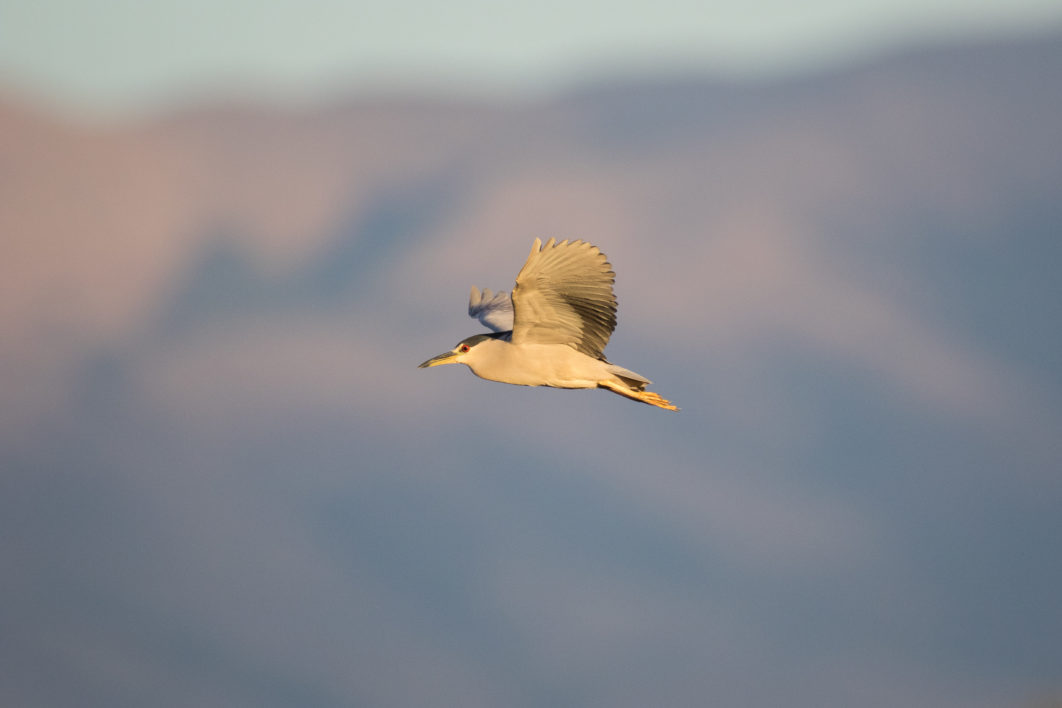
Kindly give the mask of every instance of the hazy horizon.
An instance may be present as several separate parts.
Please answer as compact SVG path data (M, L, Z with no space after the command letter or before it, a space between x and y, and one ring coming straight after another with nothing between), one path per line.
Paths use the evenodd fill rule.
M909 48L1034 34L1062 26L1062 7L1049 0L989 1L972 5L951 0L915 3L866 0L857 4L820 0L799 7L720 3L709 6L681 1L617 7L604 12L590 0L565 4L563 14L548 6L511 7L503 12L481 0L447 3L444 12L429 5L400 6L393 3L321 3L311 9L289 0L264 7L241 0L189 3L160 2L142 6L56 0L28 3L0 0L0 82L72 113L117 117L156 112L206 97L231 95L283 102L314 102L336 94L398 90L434 93L457 92L504 97L535 97L598 78L629 74L708 73L737 81L827 70Z

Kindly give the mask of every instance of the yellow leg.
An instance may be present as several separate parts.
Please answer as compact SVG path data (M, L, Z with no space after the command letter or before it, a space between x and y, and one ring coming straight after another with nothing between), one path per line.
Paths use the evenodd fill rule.
M628 388L620 384L610 381L600 381L598 384L599 387L608 389L618 394L641 402L668 410L675 411L680 410L670 402L654 392L646 391L636 391Z

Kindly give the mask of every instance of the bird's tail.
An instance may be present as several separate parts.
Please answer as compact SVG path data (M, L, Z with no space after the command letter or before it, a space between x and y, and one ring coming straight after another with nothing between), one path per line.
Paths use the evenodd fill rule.
M621 380L626 386L635 391L644 391L645 387L652 383L649 379L625 368L609 363L608 371Z

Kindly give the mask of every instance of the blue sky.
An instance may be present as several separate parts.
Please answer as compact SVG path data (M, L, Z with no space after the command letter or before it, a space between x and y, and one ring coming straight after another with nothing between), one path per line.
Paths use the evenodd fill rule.
M504 4L482 0L454 0L444 3L385 2L206 0L161 0L154 2L79 0L0 0L0 82L62 105L88 111L122 111L164 105L198 94L234 91L293 99L310 98L339 89L404 87L447 88L515 93L549 89L600 74L688 67L742 74L800 70L920 40L1025 30L1061 20L1062 6L1055 0L985 0L974 4L961 0L864 0L855 3L836 0L725 2L675 0L629 5L593 0Z

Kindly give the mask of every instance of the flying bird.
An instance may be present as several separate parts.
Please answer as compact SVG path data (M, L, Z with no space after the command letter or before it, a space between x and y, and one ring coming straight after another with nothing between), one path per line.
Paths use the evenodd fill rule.
M583 241L548 241L544 247L537 237L510 293L471 288L468 314L493 331L465 338L451 350L423 362L418 368L457 363L466 364L477 377L517 385L578 389L602 388L643 403L674 411L679 409L656 393L644 390L651 380L607 361L603 351L616 325L617 300L613 291L615 276L605 255L595 246Z

